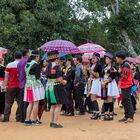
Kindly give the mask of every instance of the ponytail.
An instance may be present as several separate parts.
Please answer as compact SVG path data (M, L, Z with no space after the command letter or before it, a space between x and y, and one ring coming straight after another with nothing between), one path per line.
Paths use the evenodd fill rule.
M48 78L49 77L51 73L52 64L49 60L49 63L46 70L46 77Z

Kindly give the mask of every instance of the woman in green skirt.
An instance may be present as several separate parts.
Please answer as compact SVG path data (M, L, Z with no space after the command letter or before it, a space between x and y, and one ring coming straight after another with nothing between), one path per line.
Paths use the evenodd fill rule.
M52 52L48 52L48 57L49 63L46 71L46 75L48 80L46 88L46 95L47 101L51 106L50 112L51 118L50 127L55 128L60 128L64 127L62 125L58 123L58 118L61 110L62 104L66 104L67 103L66 99L66 94L64 90L64 85L67 83L65 82L67 81L63 80L61 71L59 65L59 55L58 51L50 51Z

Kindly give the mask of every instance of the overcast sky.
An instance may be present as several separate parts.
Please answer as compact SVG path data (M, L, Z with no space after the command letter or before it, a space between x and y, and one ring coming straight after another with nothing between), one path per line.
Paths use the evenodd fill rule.
M71 6L75 12L76 13L76 17L79 19L83 19L85 16L90 15L88 16L93 16L95 15L91 12L89 12L84 8L83 1L84 0L69 0L69 2ZM106 12L106 17L110 18L108 17L110 17L110 13L107 9ZM98 16L98 20L101 22L104 17L103 16L102 14L99 18Z
M90 15L91 17L92 13L90 12L89 12L84 8L82 0L69 0L71 6L75 12L78 19L83 19L86 15Z

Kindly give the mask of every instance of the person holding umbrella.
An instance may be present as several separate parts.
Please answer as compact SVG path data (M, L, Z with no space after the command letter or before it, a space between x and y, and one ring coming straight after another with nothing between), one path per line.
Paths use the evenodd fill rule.
M46 70L46 76L48 80L46 88L46 94L47 102L51 105L50 114L51 118L50 127L53 128L63 128L63 126L62 125L58 123L58 119L61 111L62 105L63 104L67 104L65 91L64 90L64 85L66 85L66 80L63 80L62 75L62 73L59 64L59 52L54 50L55 51L48 52L48 58L49 62L48 66Z

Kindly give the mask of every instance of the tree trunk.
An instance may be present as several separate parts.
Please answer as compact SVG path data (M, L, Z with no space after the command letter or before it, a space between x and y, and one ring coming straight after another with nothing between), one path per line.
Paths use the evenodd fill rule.
M113 2L111 1L113 0L110 0L111 7L113 14L117 14L116 13Z
M127 47L129 52L133 57L137 57L138 56L134 49L132 45L132 42L128 35L127 31L125 30L121 30L122 36L123 36L125 40L124 44L125 42L126 47Z
M119 1L117 0L115 0L116 4L116 15L120 14L119 13Z

